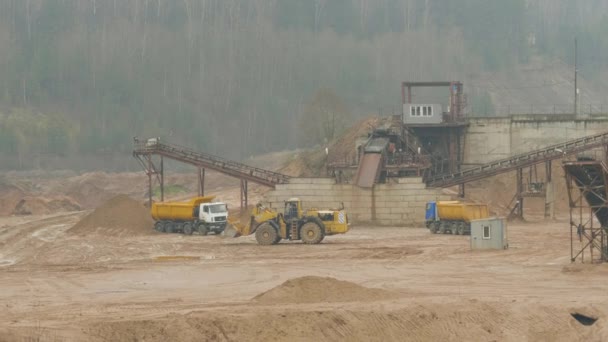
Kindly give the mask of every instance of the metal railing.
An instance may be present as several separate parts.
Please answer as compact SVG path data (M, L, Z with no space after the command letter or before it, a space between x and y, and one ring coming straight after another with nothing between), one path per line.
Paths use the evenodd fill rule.
M468 117L482 117L486 116L503 117L517 115L574 115L574 104L515 104L513 105L489 106L473 106L468 108ZM608 104L584 104L578 105L577 114L583 116L608 115Z

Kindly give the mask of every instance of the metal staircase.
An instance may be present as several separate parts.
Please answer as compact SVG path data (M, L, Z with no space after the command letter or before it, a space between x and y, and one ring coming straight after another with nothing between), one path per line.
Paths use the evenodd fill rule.
M608 132L604 133L598 134L575 139L533 151L498 160L473 168L453 173L449 173L435 176L431 176L426 179L427 186L432 187L449 187L474 181L533 165L547 161L559 159L565 156L571 155L591 149L608 145Z
M197 152L187 147L155 141L152 143L145 141L141 142L137 141L132 154L144 165L145 161L143 157L157 155L172 159L199 167L212 170L244 180L250 181L266 186L273 187L277 184L287 183L290 177L283 174L251 166L226 159L202 152Z

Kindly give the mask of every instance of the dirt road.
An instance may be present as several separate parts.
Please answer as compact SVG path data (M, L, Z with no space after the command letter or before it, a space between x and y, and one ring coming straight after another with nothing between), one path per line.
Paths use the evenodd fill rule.
M433 235L423 228L387 228L357 227L345 235L327 238L322 244L311 246L293 242L268 247L258 246L252 237L158 235L127 237L97 234L86 236L68 234L68 229L86 213L70 213L56 216L0 219L0 341L83 341L169 341L242 341L246 340L275 341L341 340L358 341L448 340L497 341L545 340L549 341L608 340L608 266L570 265L567 222L513 224L509 226L510 249L504 251L470 252L467 236ZM593 326L584 326L570 316L575 311L600 318ZM304 285L307 276L331 277L349 284L322 277ZM255 297L276 287L262 302ZM293 295L305 286L310 295Z

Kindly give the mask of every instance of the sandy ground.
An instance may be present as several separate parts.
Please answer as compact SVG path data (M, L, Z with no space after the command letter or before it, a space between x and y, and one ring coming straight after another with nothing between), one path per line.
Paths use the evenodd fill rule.
M336 341L432 341L520 341L524 340L565 341L598 341L608 339L608 266L571 264L569 258L570 243L567 222L542 222L509 225L509 250L470 252L468 237L430 234L427 229L355 227L349 234L327 238L320 246L285 243L268 247L258 246L252 237L198 236L155 234L147 236L75 235L67 232L87 212L77 212L50 216L0 217L0 341L246 341ZM570 316L575 311L600 318L593 326L583 326ZM327 277L302 285L305 276Z

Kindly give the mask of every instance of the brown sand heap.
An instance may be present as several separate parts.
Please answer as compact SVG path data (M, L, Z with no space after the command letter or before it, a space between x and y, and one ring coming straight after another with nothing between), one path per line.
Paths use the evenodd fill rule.
M387 290L364 287L347 281L343 281L328 277L306 276L288 280L280 285L260 294L253 298L254 301L265 304L290 303L308 303L331 302L372 301L393 298L397 295Z
M119 195L110 199L81 220L67 232L77 235L86 235L94 233L112 236L131 236L156 234L156 232L153 228L154 222L147 208L137 201L125 195Z
M39 196L24 196L15 206L12 215L42 215L60 212L78 211L81 210L80 205L67 196L58 196L54 198L46 198Z

